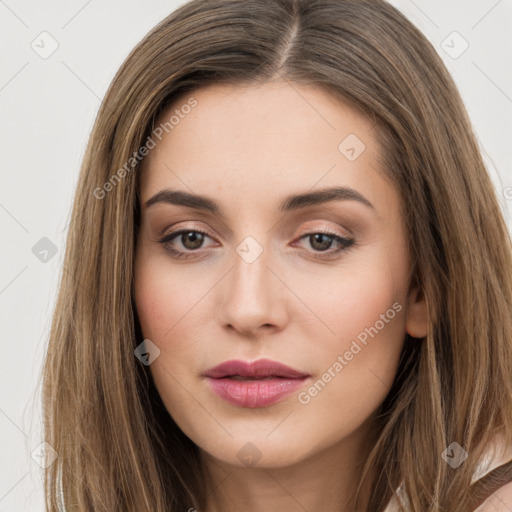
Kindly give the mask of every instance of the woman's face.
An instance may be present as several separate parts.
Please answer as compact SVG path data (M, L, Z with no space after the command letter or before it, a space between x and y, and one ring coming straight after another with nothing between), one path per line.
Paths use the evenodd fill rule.
M178 426L211 459L234 465L287 466L334 447L362 445L373 414L386 396L396 374L406 328L415 336L425 335L425 305L417 291L408 289L410 265L398 193L382 173L372 123L319 88L276 81L257 87L214 86L198 90L169 108L159 122L170 121L145 158L141 179L141 221L136 254L135 277L136 306L143 334L161 351L149 366L162 399ZM268 359L296 370L291 373L270 364ZM233 360L239 361L213 372L216 365Z

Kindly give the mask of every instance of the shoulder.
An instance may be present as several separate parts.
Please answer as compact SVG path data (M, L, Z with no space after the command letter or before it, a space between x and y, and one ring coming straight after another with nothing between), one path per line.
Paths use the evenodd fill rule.
M486 460L480 469L478 476L479 483L483 483L490 486L492 493L476 508L474 512L512 512L512 444L506 442L502 436L496 437L495 441L490 448Z
M483 502L474 512L510 512L512 509L512 481L498 489Z

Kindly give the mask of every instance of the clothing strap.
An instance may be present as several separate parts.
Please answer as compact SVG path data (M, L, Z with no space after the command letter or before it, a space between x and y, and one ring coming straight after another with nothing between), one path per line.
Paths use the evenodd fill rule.
M512 481L512 460L497 467L475 482L470 486L471 499L469 511L473 512L477 508L490 496L498 490L498 489Z

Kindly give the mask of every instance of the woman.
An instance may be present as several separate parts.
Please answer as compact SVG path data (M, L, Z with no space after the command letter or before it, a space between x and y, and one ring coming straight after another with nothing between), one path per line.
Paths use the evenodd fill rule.
M512 291L510 239L460 96L438 55L423 35L394 8L383 1L195 0L179 8L151 31L126 59L105 97L90 139L76 193L62 279L45 368L45 439L60 455L46 473L47 510L219 511L248 510L467 511L510 499L512 428Z

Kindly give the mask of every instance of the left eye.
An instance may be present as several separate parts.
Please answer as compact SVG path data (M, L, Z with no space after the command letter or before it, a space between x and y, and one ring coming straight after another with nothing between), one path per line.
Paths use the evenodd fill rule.
M180 230L164 237L160 242L164 246L171 256L177 259L191 257L193 252L201 248L206 238L211 238L207 233L196 230ZM298 240L308 239L313 250L315 257L319 258L339 253L349 247L354 243L354 239L349 239L330 232L312 232L301 236ZM174 245L175 238L179 240L184 249L177 249ZM329 250L335 242L338 247L333 250Z
M326 253L327 256L339 253L350 247L354 242L355 240L340 236L334 233L326 232L314 232L308 233L300 237L300 240L307 239L312 247L314 248L314 257L320 258L325 256L321 253ZM338 246L335 250L329 250L335 241Z

